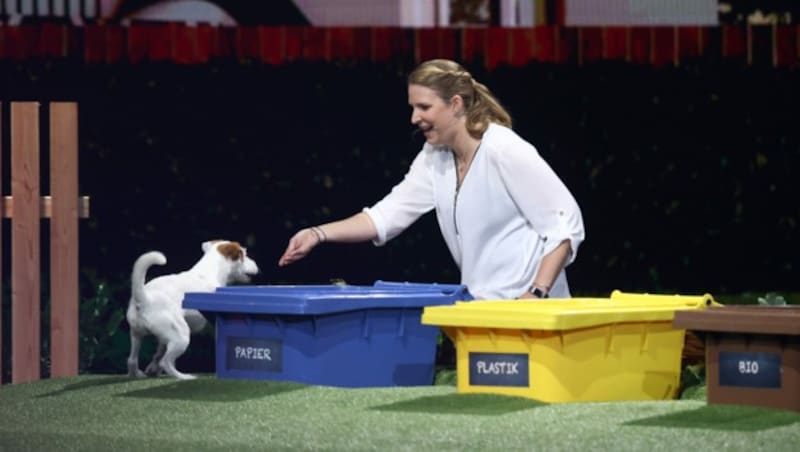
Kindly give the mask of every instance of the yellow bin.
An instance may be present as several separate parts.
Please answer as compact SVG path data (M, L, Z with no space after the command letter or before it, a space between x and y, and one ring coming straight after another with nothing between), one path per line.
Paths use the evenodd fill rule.
M677 395L685 330L672 328L675 310L702 309L716 303L711 295L696 296L639 294L625 293L615 290L609 298L583 298L536 300L488 300L461 302L447 306L424 307L421 323L439 326L455 342L457 357L457 391L465 393L491 393L526 397L548 402L643 400L673 399Z

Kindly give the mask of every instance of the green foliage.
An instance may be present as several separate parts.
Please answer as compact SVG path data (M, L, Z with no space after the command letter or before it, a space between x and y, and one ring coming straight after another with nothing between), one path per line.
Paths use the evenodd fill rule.
M740 293L715 296L716 300L724 305L748 305L757 304L763 306L780 306L797 304L797 300L800 300L800 293L796 292L780 293L773 291L767 292L763 295L753 291L748 291Z
M452 368L437 368L434 381L434 385L456 386L457 382L457 370Z
M9 347L11 334L10 321L10 285L4 280L2 287L2 298L0 301L0 326L2 326L2 348L0 348L0 359L2 359L2 375L0 375L0 382L5 382L10 381L10 351L6 351Z
M702 392L704 398L705 394L705 365L701 363L699 364L688 365L681 371L680 384L680 399L696 399L697 395Z
M783 306L787 305L786 299L781 295L774 292L767 292L764 297L759 297L757 300L759 305L766 306Z
M127 281L114 281L99 275L95 269L83 270L82 279L82 294L79 311L80 332L79 337L79 368L81 373L123 373L126 369L126 361L130 343L127 329L122 327L126 325L125 316L129 294L129 286Z
M0 313L2 324L2 340L3 348L0 354L2 361L2 373L0 377L0 382L11 382L11 374L12 312L12 289L10 280L5 280L2 285L2 299ZM41 278L40 298L42 300L40 314L40 376L45 379L50 373L50 336L49 331L50 301L49 275L42 273Z

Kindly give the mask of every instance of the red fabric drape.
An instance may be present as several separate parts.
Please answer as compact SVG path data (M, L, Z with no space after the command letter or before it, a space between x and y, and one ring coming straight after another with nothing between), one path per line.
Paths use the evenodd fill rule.
M461 57L462 61L466 63L472 63L484 57L487 37L487 29L483 28L465 28L462 32Z
M731 25L721 25L722 41L721 55L723 59L739 60L744 61L746 58L747 49L745 28Z
M656 66L673 65L676 59L676 29L673 27L654 27L650 29L652 33L651 50L651 63Z
M608 27L604 29L604 41L605 51L603 57L607 59L614 60L628 61L630 58L629 53L630 29L625 27Z
M260 60L266 64L277 65L282 64L285 59L285 29L281 27L258 27L258 35L260 51Z
M546 25L524 28L436 28L410 29L394 27L281 27L265 26L213 27L209 25L190 26L177 23L150 23L125 26L109 24L91 24L80 27L47 23L0 27L0 59L19 60L42 58L80 58L89 63L171 61L177 64L202 64L217 58L250 59L272 65L278 65L304 59L314 61L351 60L385 62L398 58L417 62L435 58L450 58L469 64L483 62L489 70L505 64L517 67L534 62L570 64L586 64L603 60L626 61L636 64L671 65L699 59L726 60L748 64L767 64L779 67L794 66L800 63L800 29L797 25L755 26L723 25L719 27L572 27Z
M702 46L702 36L700 27L678 27L678 42L677 57L678 63L699 58L704 55L704 49Z
M509 59L509 29L494 27L488 30L485 43L485 61L487 68L494 69L501 64L507 63Z
M534 27L533 34L532 56L534 60L547 63L553 63L557 61L557 44L559 27L550 25Z
M632 27L630 30L630 62L638 64L650 64L651 60L651 32L650 28L644 27Z
M604 58L605 49L603 28L599 27L584 27L579 29L579 58L581 64L600 60Z
M532 28L514 28L510 30L510 41L509 45L510 59L509 63L515 67L519 67L524 66L531 62L533 58L533 52L534 32Z
M415 45L414 49L415 61L420 62L437 58L458 59L455 52L456 46L456 29L448 28L422 28L415 31L414 41Z
M796 64L800 56L800 25L781 25L774 28L775 37L773 41L775 44L774 59L774 65L781 67Z

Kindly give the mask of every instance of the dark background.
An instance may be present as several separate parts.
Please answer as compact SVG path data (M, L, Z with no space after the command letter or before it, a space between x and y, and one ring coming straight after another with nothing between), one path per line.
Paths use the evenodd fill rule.
M167 63L88 65L68 61L0 63L0 99L76 100L80 109L80 193L91 197L91 219L81 220L81 268L96 270L101 278L126 282L132 261L142 252L158 248L168 256L167 272L189 268L200 255L200 242L217 237L244 242L263 270L254 283L308 283L340 278L359 285L376 279L457 282L459 277L431 214L386 246L329 244L317 249L305 260L282 270L275 265L290 236L299 228L344 217L376 202L403 176L422 142L412 137L404 78L411 66L401 61L394 64L298 62L277 67L245 62L223 61L201 66L180 66ZM574 293L606 295L612 290L727 293L740 291L797 290L794 271L799 213L795 176L800 158L796 106L800 104L798 70L736 66L732 64L707 62L659 69L620 63L600 63L584 66L533 64L523 68L500 67L490 73L479 64L468 68L492 89L511 112L518 132L533 143L573 192L583 211L587 237L568 273Z
M460 279L431 213L386 246L326 244L295 265L278 269L277 261L292 234L300 228L346 217L379 200L400 180L423 143L411 135L405 77L414 65L403 58L390 63L298 61L275 67L244 59L220 59L204 65L185 66L170 63L90 64L69 59L0 61L0 94L4 119L9 117L9 100L42 101L41 124L47 124L47 101L66 100L79 102L80 194L91 196L91 217L80 222L80 370L85 373L123 373L129 344L124 314L129 295L129 273L134 259L153 248L165 252L169 264L151 269L150 276L186 270L201 256L201 242L221 237L242 242L262 268L254 284L309 284L341 279L353 284L370 284L377 279L453 283ZM614 288L633 292L738 294L744 292L799 292L796 270L798 246L800 143L797 116L800 74L796 68L774 68L708 59L667 68L605 61L591 64L531 64L521 68L499 67L490 71L478 60L467 68L493 90L512 114L517 132L533 143L569 187L583 210L587 237L568 273L573 295L607 297ZM213 335L197 336L177 365L185 372L213 372ZM43 356L48 356L48 259L43 255ZM4 262L4 342L10 343L8 262ZM10 193L8 152L2 161L4 193ZM49 193L46 155L42 160L42 194ZM8 121L3 121L3 149L9 149ZM46 219L43 223L42 255L48 252ZM9 351L3 355L7 375ZM43 358L43 376L49 371Z

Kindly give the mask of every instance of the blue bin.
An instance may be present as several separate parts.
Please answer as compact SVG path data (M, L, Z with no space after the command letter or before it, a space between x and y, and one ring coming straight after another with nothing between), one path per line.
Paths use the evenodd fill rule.
M324 286L238 286L222 288L213 293L187 293L184 299L183 306L216 316L216 375L221 378L258 379L292 381L310 384L346 387L372 387L429 385L433 383L438 327L421 324L420 319L424 306L452 304L456 301L473 299L464 286L414 283L387 283L380 281L371 286L336 285Z

